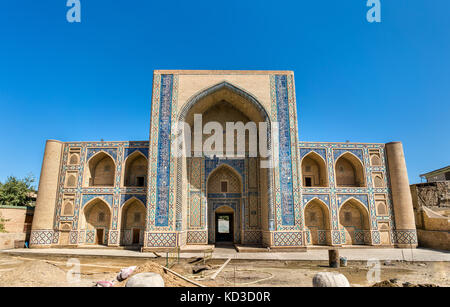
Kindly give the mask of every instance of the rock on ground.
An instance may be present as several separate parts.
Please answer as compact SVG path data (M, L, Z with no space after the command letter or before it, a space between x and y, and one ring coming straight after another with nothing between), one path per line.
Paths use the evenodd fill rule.
M347 279L343 274L328 272L323 272L316 274L313 278L313 287L350 287L350 285Z
M141 273L135 275L128 279L127 284L126 282L126 287L164 287L164 281L160 274L154 273Z

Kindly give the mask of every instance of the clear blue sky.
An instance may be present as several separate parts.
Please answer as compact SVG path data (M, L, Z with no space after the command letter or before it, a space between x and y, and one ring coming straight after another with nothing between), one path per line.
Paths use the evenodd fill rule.
M148 140L153 69L249 69L274 70L283 69L295 71L300 137L303 141L403 142L411 182L418 182L420 173L436 169L450 164L450 0L382 0L382 23L373 25L366 21L366 0L212 1L82 0L82 24L71 24L66 21L66 0L1 0L0 5L0 182L10 175L22 177L31 172L39 178L45 139L57 139L63 141Z

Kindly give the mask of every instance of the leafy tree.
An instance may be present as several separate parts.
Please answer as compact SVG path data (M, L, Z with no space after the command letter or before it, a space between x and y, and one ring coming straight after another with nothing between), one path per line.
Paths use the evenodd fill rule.
M31 174L22 179L12 176L8 177L5 183L0 183L0 206L34 206L31 195L36 193L34 186L35 177Z
M8 221L9 220L4 219L0 214L0 233L4 233L6 232L4 223Z

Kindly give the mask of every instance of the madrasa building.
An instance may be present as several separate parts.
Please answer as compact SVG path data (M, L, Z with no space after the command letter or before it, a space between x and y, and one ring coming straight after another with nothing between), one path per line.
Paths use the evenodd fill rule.
M355 245L401 247L417 247L417 237L411 196L402 144L398 141L386 144L368 143L304 142L299 139L294 74L290 71L213 71L159 70L154 72L149 140L116 142L63 142L52 140L46 142L30 242L31 248L99 246L120 247L140 247L142 252L196 245L207 245L226 240L238 246L261 246L273 249L289 249L322 246L351 246ZM184 155L175 154L181 145L174 141L178 135L177 123L185 123L183 127L191 128L191 138L183 133L181 148L190 139L205 144L213 133L209 122L219 123L225 127L229 123L254 123L258 133L255 145L265 142L270 155L250 153L250 145L255 146L245 132L245 150L235 155L212 154L184 146ZM223 134L224 143L238 142ZM195 127L200 114L203 126ZM209 132L198 137L197 131ZM220 144L222 136L216 139Z

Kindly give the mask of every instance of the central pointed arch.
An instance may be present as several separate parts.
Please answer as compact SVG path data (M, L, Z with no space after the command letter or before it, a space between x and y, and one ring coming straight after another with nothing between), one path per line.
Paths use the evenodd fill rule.
M267 148L270 152L272 148L271 131L271 120L268 112L255 96L240 88L226 81L224 81L202 90L191 96L181 108L177 117L178 121L193 126L193 114L202 114L221 103L225 103L231 108L237 110L257 125L262 122L267 123ZM177 230L187 229L187 208L189 193L184 192L185 188L190 179L187 174L193 172L197 173L198 170L189 169L194 158L186 158L177 158L177 165L176 169L178 189L177 194ZM264 204L263 215L260 226L266 230L273 230L274 226L273 192L273 170L269 168L265 169L260 168L255 170L258 174L261 184L259 188L266 193L261 193L261 203ZM203 189L201 193L207 193Z
M228 82L224 81L211 87L201 91L189 99L187 103L183 106L179 114L178 119L180 121L186 121L188 113L196 108L200 110L205 107L205 104L208 104L208 99L214 100L217 96L221 96L223 93L227 93L231 99L227 100L234 106L238 108L236 109L242 110L242 108L251 107L255 109L259 113L261 120L270 123L270 118L268 113L258 100L254 96L247 92L235 86ZM247 105L239 105L238 101L242 101L245 100L251 103ZM235 99L239 97L242 99Z

